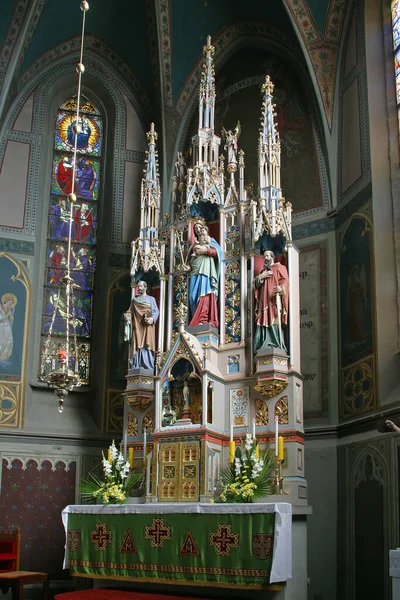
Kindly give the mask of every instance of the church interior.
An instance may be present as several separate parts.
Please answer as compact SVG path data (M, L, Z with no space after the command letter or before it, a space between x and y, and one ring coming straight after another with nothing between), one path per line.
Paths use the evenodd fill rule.
M279 600L388 600L400 597L400 381L400 201L400 0L146 0L94 1L2 0L0 26L0 579L12 571L41 572L49 575L50 598L91 587L92 582L191 597L269 598ZM113 442L132 471L142 478L127 504L84 500L81 482L111 460ZM244 440L254 454L251 482L271 459L270 486L260 500L227 499L224 472L240 468ZM132 528L118 552L141 565L124 564L122 577L97 556L111 550L111 528L116 538L117 517L132 518ZM18 529L20 537L18 562L2 561L2 535ZM83 553L85 527L97 550L88 563ZM176 529L186 536L173 559L167 557ZM25 586L24 598L40 598L38 586ZM176 562L158 573L155 559ZM255 533L244 539L249 518ZM96 517L102 513L103 540ZM232 525L221 525L226 514Z

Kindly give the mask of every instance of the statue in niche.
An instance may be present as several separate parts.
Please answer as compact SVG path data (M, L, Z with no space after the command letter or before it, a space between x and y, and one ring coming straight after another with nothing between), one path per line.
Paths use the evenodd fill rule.
M238 139L240 135L241 129L240 122L238 121L237 125L233 132L230 130L227 131L225 128L222 128L222 136L225 141L224 149L228 152L227 165L237 164Z
M287 352L284 340L282 325L287 325L287 312L289 296L289 281L287 269L284 265L274 262L275 256L272 251L268 250L264 253L264 267L260 274L254 279L255 293L255 302L256 330L254 342L254 350L277 348Z
M187 171L187 167L186 163L185 158L182 152L177 152L177 159L175 163L176 175L177 182L178 186L185 183L186 179Z
M174 425L176 421L176 411L172 408L170 404L164 406L162 414L162 426L165 427Z
M130 342L129 357L129 369L138 369L142 368L154 371L156 345L155 344L155 325L159 315L159 311L154 297L147 294L147 283L144 281L138 281L136 288L136 294L132 299L129 310L124 315L125 322L124 335L124 340Z
M190 272L189 281L189 306L191 319L188 325L193 326L201 324L210 324L217 328L219 325L217 299L218 295L220 263L222 251L220 246L214 239L210 237L208 228L201 220L194 224L195 243L189 249L188 257L190 260L190 265L186 264L185 269Z

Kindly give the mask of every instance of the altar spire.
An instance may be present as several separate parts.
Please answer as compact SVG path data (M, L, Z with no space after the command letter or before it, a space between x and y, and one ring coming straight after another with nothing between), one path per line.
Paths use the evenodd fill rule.
M209 129L214 131L215 103L215 75L213 57L216 48L211 43L211 36L207 36L207 43L203 49L204 57L203 72L201 78L199 93L199 130L204 129Z
M164 274L164 244L160 245L159 236L160 203L161 191L159 178L158 157L156 147L156 143L158 136L154 127L154 123L151 123L150 131L147 133L148 149L146 153L146 165L141 183L141 217L139 238L132 243L132 257L131 276L134 277L138 271L146 272L153 267L160 274Z
M263 96L261 126L259 134L258 153L259 181L259 199L257 205L254 209L254 218L253 241L257 242L265 231L274 238L281 231L286 239L291 239L291 203L284 203L281 187L281 145L279 133L275 119L276 115L274 111L273 96L274 85L267 74L261 89Z

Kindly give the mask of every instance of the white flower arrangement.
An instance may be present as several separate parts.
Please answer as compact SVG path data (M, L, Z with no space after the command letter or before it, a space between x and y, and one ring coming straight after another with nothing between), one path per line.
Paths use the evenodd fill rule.
M142 474L131 472L129 461L126 461L122 453L118 449L113 441L109 449L107 459L102 452L102 464L105 478L102 482L97 476L92 473L89 474L89 478L82 481L80 485L82 496L94 500L100 499L104 504L117 503L121 503L125 501L131 489L142 480Z

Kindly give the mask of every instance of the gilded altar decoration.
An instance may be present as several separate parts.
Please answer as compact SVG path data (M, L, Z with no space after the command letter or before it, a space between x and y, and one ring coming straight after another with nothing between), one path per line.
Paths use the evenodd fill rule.
M239 342L241 338L241 324L240 281L240 263L237 261L232 261L227 264L225 272L225 288L226 292L225 307L225 320L226 324L225 337L227 343L235 342Z
M149 433L153 433L154 423L154 415L152 411L150 411L144 415L142 423L142 429L144 433L144 429L145 430Z
M264 400L257 398L255 401L255 417L257 426L268 426L269 422L268 405Z
M138 434L138 419L136 415L132 413L128 413L128 436L132 437L136 437Z
M146 410L150 405L152 401L151 397L142 396L138 396L136 397L128 398L127 400L128 404L133 410L142 411Z
M83 498L94 501L99 500L104 504L112 504L121 503L125 501L129 492L142 481L142 474L132 472L129 461L125 460L121 451L119 451L113 441L109 448L107 458L102 452L103 480L96 474L90 472L86 479L82 479L79 488ZM97 538L100 539L100 533L96 532Z
M275 396L284 390L288 385L288 378L259 378L257 383L253 388L262 395L271 398Z
M67 545L68 549L70 552L74 552L78 550L80 546L81 540L81 531L79 530L74 530L76 531L70 530L72 531L68 531L67 541Z
M275 415L278 416L278 423L281 424L288 424L289 420L288 419L288 396L286 395L281 397L278 401L275 406Z

